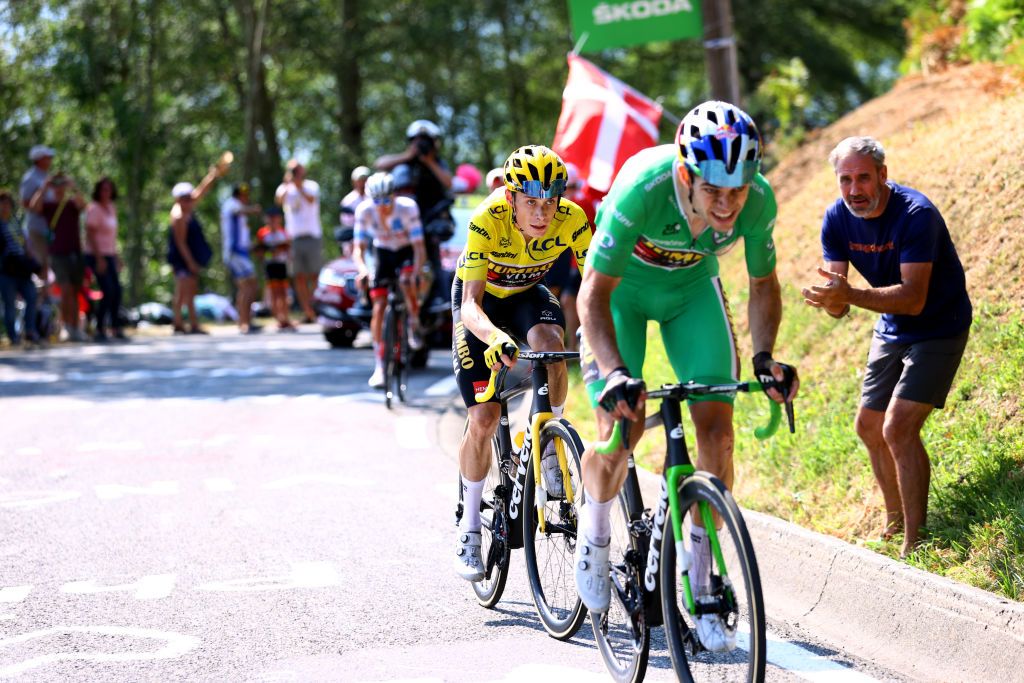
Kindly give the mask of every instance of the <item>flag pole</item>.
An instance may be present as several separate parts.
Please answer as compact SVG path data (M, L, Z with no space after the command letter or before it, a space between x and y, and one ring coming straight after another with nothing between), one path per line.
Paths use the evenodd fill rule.
M575 44L571 53L572 56L578 56L582 48L589 36L589 32L585 32L580 35L578 40Z
M662 105L662 118L672 125L673 128L677 127L682 119L667 110ZM665 98L666 97L662 96L655 99L655 102L661 106Z

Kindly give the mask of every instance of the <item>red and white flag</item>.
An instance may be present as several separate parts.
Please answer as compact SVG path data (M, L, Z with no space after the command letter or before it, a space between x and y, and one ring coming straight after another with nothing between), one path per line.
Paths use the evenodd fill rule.
M580 57L570 54L568 58L569 74L563 94L563 105L552 147L565 162L575 164L591 188L602 193L607 192L617 172L628 158L642 149L655 145L658 138L658 125L662 112L662 106Z

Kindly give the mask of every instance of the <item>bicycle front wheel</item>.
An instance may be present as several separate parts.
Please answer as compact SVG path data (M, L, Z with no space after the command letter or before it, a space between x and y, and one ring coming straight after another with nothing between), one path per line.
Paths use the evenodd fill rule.
M574 503L570 503L565 492L565 477L561 478L561 490L537 492L532 457L528 465L523 499L524 551L533 599L539 616L546 630L552 637L563 640L569 639L578 631L586 616L586 610L577 593L573 568L577 526L577 510L582 492L582 476L581 461L583 450L582 442L575 430L564 420L556 418L548 421L542 428L537 446L541 453L553 443L564 451L568 476ZM542 497L546 500L539 508L544 511L545 531L540 531L537 500ZM523 452L520 457L531 457Z
M720 480L706 472L699 471L681 482L678 498L682 507L684 543L688 551L691 546L689 534L695 514L700 514L698 503L705 503L720 521L721 528L714 530L718 548L712 543L710 583L700 590L694 585L694 596L702 596L696 609L705 614L697 618L686 608L683 593L684 578L677 560L671 516L666 516L659 574L666 634L673 666L680 680L690 683L705 681L759 682L764 680L766 651L765 614L758 568L751 540L738 506L730 493ZM729 641L723 649L712 653L699 638L696 618L718 621Z
M394 308L389 304L385 310L382 340L384 355L383 360L385 375L385 381L384 385L386 405L390 410L394 396L393 390L397 359L395 352L396 344L397 322Z
M407 385L410 350L408 344L408 320L406 312L402 309L396 312L395 362L394 379L395 390L400 401L405 404L407 398Z
M491 447L492 455L489 469L486 478L481 503L481 532L482 536L481 557L484 564L485 578L472 584L478 603L488 609L493 608L501 598L506 582L509 570L510 548L508 541L509 521L506 512L506 503L502 491L508 488L507 477L503 477L500 468L500 452L497 437L493 437ZM507 481L503 487L503 480Z
M609 673L616 683L637 683L644 679L649 658L650 630L645 615L642 562L646 561L645 552L647 545L637 535L645 532L638 528L631 528L629 511L625 495L620 492L616 499L611 517L611 542L609 560L611 571L611 597L609 611L602 613L591 613L591 621L598 649Z

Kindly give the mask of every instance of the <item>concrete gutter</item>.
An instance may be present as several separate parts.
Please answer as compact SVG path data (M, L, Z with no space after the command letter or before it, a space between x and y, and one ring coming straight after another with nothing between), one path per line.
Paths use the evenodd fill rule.
M756 550L768 614L842 647L851 654L917 680L967 683L1024 681L1024 604L940 577L845 542L754 511L744 510L744 516ZM461 402L454 402L439 422L439 441L443 450L455 460L465 417ZM638 467L644 499L650 507L658 498L661 477Z

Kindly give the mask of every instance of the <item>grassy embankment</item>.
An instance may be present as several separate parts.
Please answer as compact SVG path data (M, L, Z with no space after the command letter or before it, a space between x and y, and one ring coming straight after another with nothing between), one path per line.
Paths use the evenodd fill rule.
M855 130L877 134L888 149L890 178L924 191L943 212L965 267L976 315L971 340L945 409L932 414L922 433L932 461L927 542L907 560L917 567L1018 600L1024 600L1024 408L1020 394L1024 387L1024 281L1020 275L1024 237L1024 176L1019 151L1024 144L1024 94L1005 96L979 91L968 110L906 121L886 134L876 132L876 117L851 115L819 136L820 162L802 165L798 178L778 176L794 167L783 162L769 179L783 189L776 235L785 310L776 356L799 367L803 384L797 403L797 434L783 431L769 442L757 442L751 432L767 415L762 399L740 396L736 403L736 495L741 504L897 558L900 538L887 542L876 541L882 522L882 503L864 449L852 427L874 315L861 309L839 322L803 304L799 288L818 279L814 271L820 257L818 234L822 209L836 197L833 174L824 159L831 144ZM722 259L724 281L731 298L744 359L749 359L749 335L745 327L747 286L739 250ZM673 380L657 331L652 326L645 375L650 386ZM581 388L575 385L567 408L586 437L596 431ZM637 453L643 466L660 471L664 435L648 434ZM900 107L898 87L886 106L892 112Z

